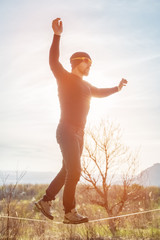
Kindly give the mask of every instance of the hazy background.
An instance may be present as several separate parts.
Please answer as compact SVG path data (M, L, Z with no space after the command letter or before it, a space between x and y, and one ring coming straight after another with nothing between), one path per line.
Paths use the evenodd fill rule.
M49 51L53 36L51 25L54 18L61 17L64 25L64 31L61 38L61 61L64 67L70 71L69 58L74 51L88 51L93 61L89 77L85 79L97 87L108 87L117 86L122 77L128 79L128 85L121 92L104 99L92 99L88 122L94 123L102 118L109 118L121 125L124 140L133 150L141 147L139 158L140 162L139 171L160 161L160 66L160 30L159 26L160 18L160 0L137 0L133 1L125 0L83 0L79 1L73 0L29 0L25 1L15 0L0 0L0 107L0 170L54 171L58 171L61 165L61 154L57 144L55 134L60 114L56 82L49 67L48 59Z

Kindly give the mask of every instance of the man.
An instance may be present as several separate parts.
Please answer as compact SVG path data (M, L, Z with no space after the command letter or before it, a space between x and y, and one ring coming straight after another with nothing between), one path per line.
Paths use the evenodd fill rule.
M75 224L87 222L88 218L79 214L75 208L75 194L76 186L80 178L81 172L81 165L80 160L83 148L84 129L88 112L90 107L90 101L91 97L106 97L121 90L123 86L127 84L127 80L122 79L118 86L111 88L97 88L83 80L83 76L88 76L92 61L90 56L84 52L76 52L71 56L70 61L72 69L71 73L65 70L59 61L59 47L60 37L63 30L62 22L59 17L53 21L52 26L54 33L53 42L50 49L49 63L52 71L57 81L59 98L61 110L61 116L56 135L63 157L63 164L61 170L46 190L46 194L39 201L35 203L38 208L44 215L50 219L54 219L51 213L51 201L54 200L56 195L64 185L63 200L65 214L63 223L70 223Z

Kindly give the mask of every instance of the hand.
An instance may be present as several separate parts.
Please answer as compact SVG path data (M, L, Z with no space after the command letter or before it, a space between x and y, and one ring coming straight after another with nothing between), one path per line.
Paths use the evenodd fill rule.
M126 79L122 78L122 79L119 84L118 87L118 91L119 91L124 87L122 86L126 86L128 82Z
M62 21L60 21L60 18L57 18L53 20L52 24L52 28L55 34L57 35L61 35L62 31L63 33L63 28Z

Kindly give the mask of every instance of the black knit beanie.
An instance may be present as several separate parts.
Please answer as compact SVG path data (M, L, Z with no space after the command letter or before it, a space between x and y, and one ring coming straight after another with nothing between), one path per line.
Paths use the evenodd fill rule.
M91 59L91 58L87 53L83 52L78 52L74 53L70 58L70 62L73 70L73 68L74 68L84 60L81 59L77 59L73 60L75 59L73 58L84 57Z

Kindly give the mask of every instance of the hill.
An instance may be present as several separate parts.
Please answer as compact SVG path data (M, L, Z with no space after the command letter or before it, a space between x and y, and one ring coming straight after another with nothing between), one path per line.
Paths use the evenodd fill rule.
M144 186L156 186L160 187L160 163L157 163L152 166L141 172L137 177L139 183Z

